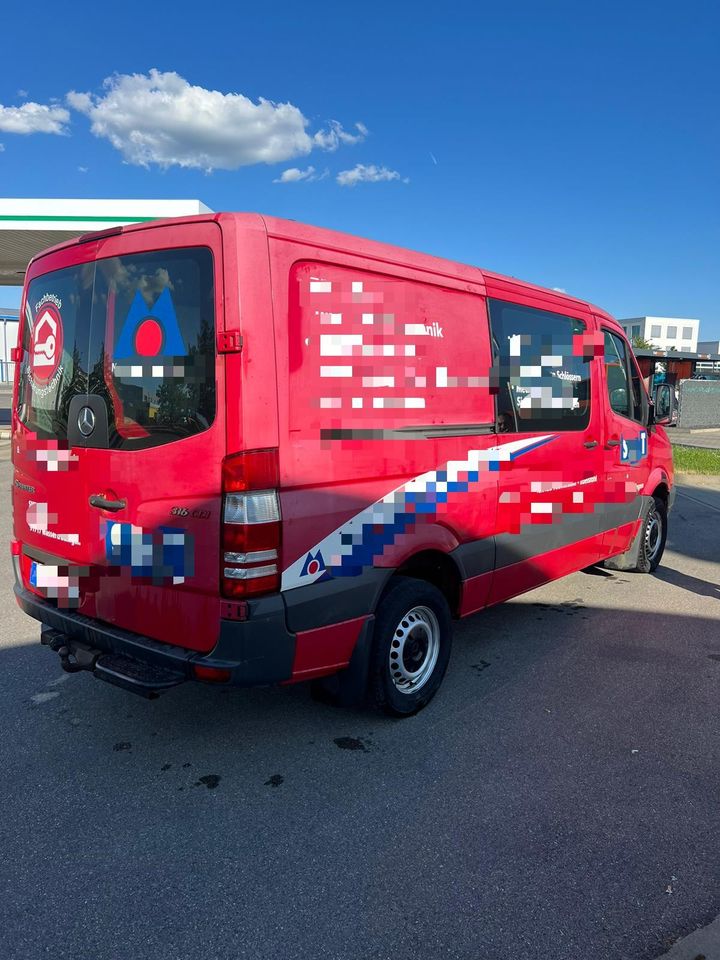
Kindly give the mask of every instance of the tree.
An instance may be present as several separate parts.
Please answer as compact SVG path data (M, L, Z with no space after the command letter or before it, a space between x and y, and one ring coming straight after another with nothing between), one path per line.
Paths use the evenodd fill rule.
M654 350L655 346L652 342L645 339L639 335L634 335L631 340L632 346L637 349L644 350Z

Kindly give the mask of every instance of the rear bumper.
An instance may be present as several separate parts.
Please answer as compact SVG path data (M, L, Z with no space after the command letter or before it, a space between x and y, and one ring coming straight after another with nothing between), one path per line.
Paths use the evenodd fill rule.
M214 649L205 654L157 641L87 617L70 610L59 609L17 584L14 588L17 601L22 610L45 626L65 636L70 641L103 654L115 654L149 666L177 674L178 682L195 678L193 667L202 666L230 670L230 685L247 686L277 683L291 679L297 638L286 629L284 603L279 595L249 602L249 619L245 621L221 620L220 638Z

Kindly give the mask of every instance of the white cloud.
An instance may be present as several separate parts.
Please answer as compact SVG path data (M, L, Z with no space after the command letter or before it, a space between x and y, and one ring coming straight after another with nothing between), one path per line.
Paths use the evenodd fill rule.
M88 172L89 168L84 166L78 166L78 172L83 173L83 174Z
M565 294L567 292L565 288L557 287L552 287L552 290L558 292Z
M360 122L356 122L354 126L358 133L354 135L343 129L342 124L335 120L329 121L329 130L319 130L313 137L313 143L321 149L331 152L336 151L341 144L352 145L363 142L369 132L366 126Z
M17 92L17 96L21 99L25 99L28 95L28 91L23 89L18 89Z
M39 104L31 101L25 103L18 107L7 107L0 104L0 131L16 134L26 134L39 133L62 134L67 132L66 125L69 121L70 115L67 109L59 106L51 106Z
M67 96L68 105L89 117L93 133L110 141L128 163L147 167L153 164L166 168L174 165L205 170L232 169L259 163L273 164L309 154L313 148L336 149L331 144L358 142L367 132L362 124L356 125L358 134L349 134L333 121L328 131L320 131L317 140L307 132L308 121L299 108L290 103L277 103L261 98L256 103L240 93L224 93L191 84L177 73L152 70L147 74L117 74L104 80L104 93L99 96L72 91Z
M280 177L274 180L275 183L291 183L306 180L311 181L317 179L314 166L309 166L304 170L297 168L290 168L283 171Z
M5 148L3 144L1 142L0 144L0 152L4 152Z
M391 170L383 166L357 164L354 168L339 172L336 178L337 182L342 186L354 186L361 182L372 182L395 181L409 182L409 178L402 178L398 171Z

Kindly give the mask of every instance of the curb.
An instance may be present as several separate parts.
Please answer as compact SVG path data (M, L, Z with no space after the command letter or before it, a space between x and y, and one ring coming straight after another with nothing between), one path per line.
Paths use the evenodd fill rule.
M695 441L686 439L671 440L672 447L683 447L693 449L698 449L714 451L720 450L720 442L713 445L708 444L707 442L703 443L699 440Z

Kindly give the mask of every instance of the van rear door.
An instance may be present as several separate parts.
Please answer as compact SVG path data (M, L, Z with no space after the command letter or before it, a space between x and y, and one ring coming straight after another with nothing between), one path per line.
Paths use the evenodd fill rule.
M35 261L28 275L24 308L22 365L19 377L14 457L16 536L25 544L21 567L26 584L59 605L75 607L80 613L162 641L204 651L215 645L219 627L220 474L225 448L223 359L215 354L216 328L222 329L222 251L220 226L211 221L192 221L119 233L61 250Z

